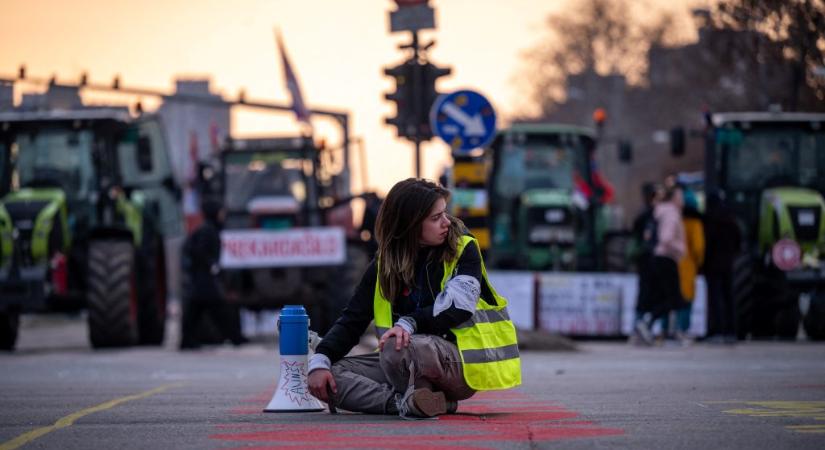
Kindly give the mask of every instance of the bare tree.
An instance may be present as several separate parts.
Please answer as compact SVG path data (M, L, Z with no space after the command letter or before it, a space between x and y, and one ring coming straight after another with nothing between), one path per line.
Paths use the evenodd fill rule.
M785 81L782 102L787 109L793 110L802 109L825 110L825 77L822 73L825 68L825 0L720 0L713 16L713 25L718 29L750 32L751 39L734 43L758 65L777 65L790 67L789 75Z
M651 44L661 44L666 42L673 27L674 18L664 13L651 22L643 22L634 17L630 2L623 0L576 0L562 12L551 14L546 21L549 36L525 52L526 74L529 86L529 96L540 108L543 116L549 115L566 96L567 79L572 75L591 73L598 75L622 75L632 84L643 84L647 66L647 52Z

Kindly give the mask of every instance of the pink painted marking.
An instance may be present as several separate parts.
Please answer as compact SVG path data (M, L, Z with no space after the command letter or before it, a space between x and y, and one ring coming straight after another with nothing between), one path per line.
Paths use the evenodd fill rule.
M496 442L546 442L560 440L622 435L624 430L601 427L588 420L575 420L580 414L566 409L561 405L538 401L517 391L482 393L467 401L461 402L458 414L441 416L439 420L411 421L370 421L370 416L364 415L362 423L342 422L333 416L326 416L327 421L306 423L299 422L264 424L223 424L216 427L221 432L211 435L210 439L240 443L244 449L270 449L286 446L312 449L337 448L376 448L406 450L412 448L438 450L454 449L456 445L469 449L486 449L494 447ZM260 414L260 402L253 408L245 405L231 410L233 414ZM265 403L270 397L262 395L253 397ZM242 444L260 443L260 446L248 447Z

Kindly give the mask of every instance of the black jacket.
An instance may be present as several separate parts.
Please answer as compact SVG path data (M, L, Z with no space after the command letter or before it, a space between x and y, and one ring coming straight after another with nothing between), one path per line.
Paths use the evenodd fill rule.
M429 249L421 249L416 262L416 278L420 287L409 289L409 295L403 296L393 306L393 324L401 316L411 316L416 322L416 334L434 334L455 342L455 337L449 329L456 326L471 318L472 313L452 306L433 318L433 307L435 299L441 290L440 284L444 274L443 262L431 260ZM317 347L315 352L326 355L333 363L345 356L359 341L362 335L374 317L373 306L377 275L376 263L374 259L368 267L351 299L339 318ZM456 266L456 275L468 275L477 279L481 286L481 297L489 304L496 303L482 279L480 251L475 243L466 246Z
M184 278L183 293L184 298L190 301L209 302L222 301L223 297L219 279L219 265L221 249L220 229L216 222L206 221L200 226L185 240L182 253L182 266Z
M704 227L706 243L704 270L707 275L732 273L734 261L741 250L742 233L736 220L732 213L722 207L710 208L705 216Z

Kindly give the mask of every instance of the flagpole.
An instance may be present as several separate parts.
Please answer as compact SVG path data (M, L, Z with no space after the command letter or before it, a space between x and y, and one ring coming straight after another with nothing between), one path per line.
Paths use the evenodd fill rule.
M280 30L276 27L274 30L277 46L281 56L285 81L292 100L292 104L291 108L300 124L301 128L301 133L303 138L313 140L314 128L311 122L311 117L313 113L330 115L338 121L342 128L343 150L346 170L342 171L341 176L344 191L343 196L349 195L351 189L349 169L350 165L349 155L350 153L349 118L348 114L322 112L318 110L309 110L304 102L297 77L290 63L281 35Z

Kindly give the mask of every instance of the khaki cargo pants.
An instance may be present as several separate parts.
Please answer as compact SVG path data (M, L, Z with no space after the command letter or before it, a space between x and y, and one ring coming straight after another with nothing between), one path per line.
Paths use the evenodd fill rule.
M396 399L401 397L412 386L417 389L422 388L444 392L447 401L456 401L468 399L476 392L465 383L459 352L456 345L435 335L412 334L409 347L395 351L395 337L391 338L385 343L383 351L343 358L332 366L332 371L337 387L336 406L349 411L373 414L398 414Z

